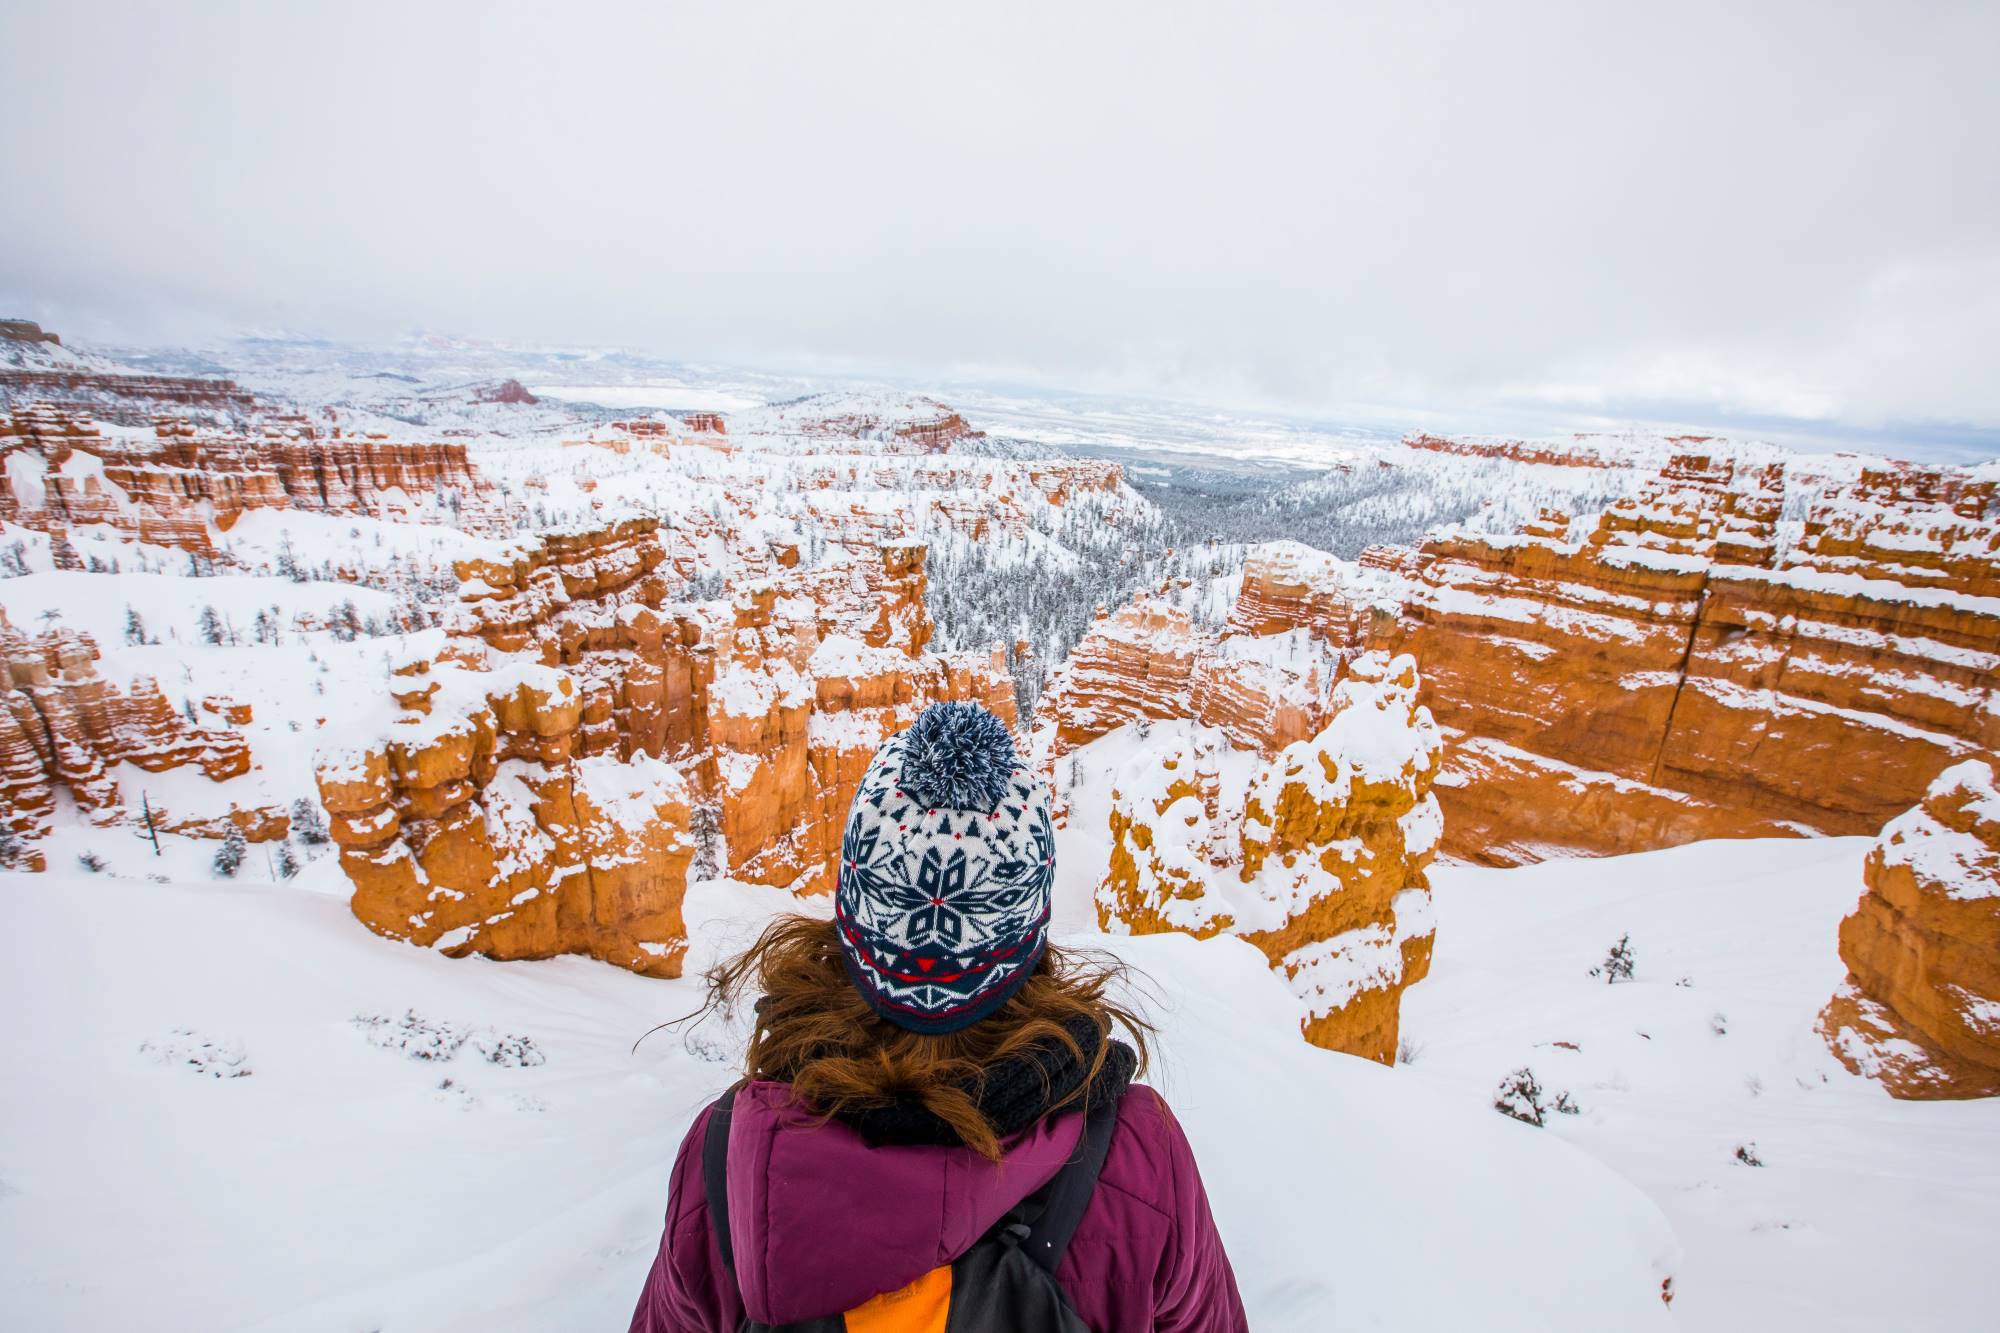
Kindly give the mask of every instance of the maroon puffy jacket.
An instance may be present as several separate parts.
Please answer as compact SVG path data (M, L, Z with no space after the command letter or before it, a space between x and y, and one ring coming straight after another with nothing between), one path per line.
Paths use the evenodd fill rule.
M1058 1113L1008 1141L1002 1161L991 1163L965 1147L870 1146L852 1129L837 1122L819 1125L781 1083L752 1082L738 1092L729 1136L728 1183L736 1281L724 1269L711 1231L702 1178L702 1143L710 1111L695 1118L674 1164L663 1241L631 1322L631 1333L734 1333L744 1315L774 1325L852 1309L877 1294L896 1290L964 1253L1010 1208L1049 1180L1076 1147L1083 1117ZM1165 1102L1151 1088L1129 1087L1094 1195L1056 1275L1077 1313L1096 1333L1235 1333L1248 1325L1188 1142Z

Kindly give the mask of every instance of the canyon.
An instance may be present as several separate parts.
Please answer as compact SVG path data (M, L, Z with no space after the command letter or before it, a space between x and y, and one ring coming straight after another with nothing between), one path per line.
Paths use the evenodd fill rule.
M16 864L37 866L62 821L292 848L298 797L322 811L352 912L376 933L455 954L527 959L578 952L651 976L677 976L686 952L686 886L715 878L822 896L848 801L876 745L935 699L975 699L1020 727L1067 824L1098 743L1138 735L1141 750L1107 774L1084 836L1098 925L1112 932L1239 936L1303 1003L1308 1041L1383 1062L1398 1058L1400 996L1429 966L1431 859L1499 865L1644 850L1715 838L1876 834L1925 819L1976 839L1963 776L1999 739L2000 545L1994 482L1978 470L1789 455L1708 438L1524 440L1411 435L1369 466L1517 477L1523 492L1473 518L1343 559L1295 541L1188 544L1113 458L1026 449L922 395L823 393L725 413L574 410L511 374L484 372L438 387L398 373L368 408L267 391L225 413L169 397L106 414L73 394L42 402L12 384L0 430L0 511L17 574L114 579L121 558L158 579L166 556L258 584L255 596L176 603L166 637L105 618L38 601L1 626L0 792ZM1835 1049L1902 1095L1956 1095L1985 1087L1977 1019L1991 983L1968 959L1985 929L1886 850L1839 945L1851 979L1821 1023ZM202 642L232 662L251 618L313 692L302 697L265 671L213 675ZM20 332L16 371L128 374ZM381 407L444 402L476 431L384 428Z
M1446 854L1490 864L1518 864L1555 854L1627 852L1713 837L1872 832L1918 798L1943 768L1991 749L2000 733L1994 690L2000 659L2000 600L1992 596L2000 530L1991 517L1993 483L1939 468L1869 468L1812 496L1799 523L1781 522L1788 484L1782 465L1745 466L1725 456L1680 455L1586 526L1550 510L1516 534L1441 532L1414 548L1374 547L1347 563L1292 545L1251 549L1229 617L1217 633L1198 630L1152 593L1109 616L1079 645L1049 707L1051 758L1134 718L1192 717L1260 750L1297 740L1323 712L1323 692L1342 661L1365 649L1413 655L1423 676L1423 696L1448 740L1437 792L1446 812ZM1248 651L1262 637L1286 647Z

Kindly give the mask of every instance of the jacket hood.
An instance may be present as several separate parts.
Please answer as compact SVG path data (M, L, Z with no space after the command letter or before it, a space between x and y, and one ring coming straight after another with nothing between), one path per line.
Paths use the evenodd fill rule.
M965 1146L901 1145L871 1146L857 1131L834 1120L820 1125L781 1082L751 1082L737 1092L729 1135L727 1186L736 1277L747 1315L760 1323L781 1324L850 1310L878 1294L901 1288L930 1270L957 1259L1011 1207L1051 1179L1077 1146L1083 1117L1073 1114L1055 1115L1006 1140L1003 1160L991 1163Z

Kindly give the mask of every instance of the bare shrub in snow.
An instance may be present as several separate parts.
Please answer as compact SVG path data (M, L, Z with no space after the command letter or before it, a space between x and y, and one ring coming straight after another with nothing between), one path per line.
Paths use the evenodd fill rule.
M251 1072L242 1043L234 1039L212 1040L191 1028L175 1028L168 1036L143 1042L139 1048L140 1053L161 1064L182 1066L195 1073L218 1079L248 1076Z
M84 852L78 856L78 863L84 869L92 873L98 873L104 870L106 862L93 852Z
M1630 944L1629 934L1625 934L1611 948L1604 962L1590 971L1589 975L1593 977L1603 976L1608 984L1630 981L1634 978L1635 956Z
M1760 1167L1764 1165L1758 1153L1757 1146L1754 1142L1738 1145L1733 1154L1735 1160L1741 1164L1753 1167Z
M1415 1042L1407 1036L1400 1036L1398 1043L1395 1061L1396 1065L1406 1065L1415 1063L1423 1048L1422 1043Z
M234 877L240 870L246 855L246 842L242 831L232 823L225 835L212 861L212 868L215 874L221 877Z
M1717 1037L1727 1034L1727 1016L1719 1011L1711 1015L1709 1022L1712 1033Z
M1514 1071L1502 1080L1495 1094L1493 1108L1513 1118L1538 1127L1544 1125L1546 1120L1545 1108L1541 1100L1543 1090L1531 1069L1524 1067Z
M1573 1099L1569 1091L1565 1090L1560 1092L1551 1104L1549 1108L1558 1113L1566 1115L1579 1115L1581 1111L1580 1107Z
M25 841L15 829L4 823L0 823L0 866L9 866L25 851Z

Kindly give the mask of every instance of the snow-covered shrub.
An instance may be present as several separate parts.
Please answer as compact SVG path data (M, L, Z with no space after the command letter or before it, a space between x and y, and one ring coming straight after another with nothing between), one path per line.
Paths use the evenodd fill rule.
M430 1062L452 1061L468 1043L489 1063L505 1067L535 1067L547 1061L530 1037L421 1016L412 1009L397 1019L382 1015L357 1015L352 1021L372 1045L401 1052L412 1059Z
M279 843L274 858L274 870L279 879L290 879L298 874L300 867L297 857L288 843Z
M219 1079L249 1076L253 1071L247 1063L246 1051L239 1039L211 1039L190 1028L175 1028L168 1036L143 1042L138 1050L157 1063L182 1066L196 1073Z
M1593 977L1603 976L1608 984L1631 981L1634 977L1635 956L1630 944L1629 934L1625 934L1611 948L1604 962L1590 971L1589 975Z
M470 1032L462 1026L418 1015L411 1009L399 1018L377 1015L357 1015L352 1021L364 1034L370 1043L384 1049L399 1051L414 1060L443 1062L453 1059L468 1038Z
M104 870L106 862L93 852L85 852L78 855L78 863L84 869L92 873L98 873Z
M1754 1142L1738 1145L1733 1155L1737 1162L1744 1165L1754 1167L1763 1167L1763 1163Z
M25 848L25 841L17 831L7 824L0 823L0 866L10 866Z
M234 877L241 869L247 850L245 838L241 830L232 823L216 852L212 862L212 868L215 874L222 877Z
M489 1063L503 1067L519 1068L540 1066L546 1062L546 1057L527 1036L503 1033L490 1028L476 1030L471 1036L471 1043Z
M1504 1114L1534 1126L1544 1126L1546 1118L1545 1108L1542 1102L1542 1089L1531 1069L1524 1067L1514 1071L1502 1080L1495 1093L1494 1108Z

